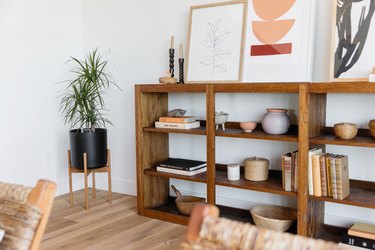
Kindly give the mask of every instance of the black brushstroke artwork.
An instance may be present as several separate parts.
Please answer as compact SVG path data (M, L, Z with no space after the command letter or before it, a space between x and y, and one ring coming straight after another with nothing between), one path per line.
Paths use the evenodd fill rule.
M360 18L358 26L357 33L352 37L352 23L351 17L352 7L353 3L363 2L363 0L337 0L336 26L338 37L338 42L334 57L334 77L339 78L342 73L346 72L353 67L360 57L363 51L369 31L371 22L375 9L375 0L370 0L370 5L362 7ZM365 13L368 6L367 15Z
M231 54L232 53L224 49L219 46L224 40L230 36L231 32L229 31L222 30L222 19L218 19L215 23L207 22L207 28L206 39L201 42L202 46L209 50L209 54L205 55L201 60L200 63L204 65L212 67L212 75L216 72L227 72L227 65L224 63L226 59L230 57Z

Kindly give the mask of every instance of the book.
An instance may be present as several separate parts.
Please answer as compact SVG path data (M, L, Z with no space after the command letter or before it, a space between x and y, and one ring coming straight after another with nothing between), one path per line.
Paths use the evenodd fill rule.
M160 167L175 169L188 171L192 171L201 167L206 166L206 162L202 161L186 159L176 158L168 158L167 160L159 164Z
M343 248L347 250L361 250L365 249L366 250L367 248L357 246L351 245L344 243L341 242L337 245L342 248L339 249Z
M297 192L298 186L298 151L296 151L295 154L295 162L294 160L295 165L294 170L295 174L294 183L295 184L294 187L294 191Z
M330 163L330 157L333 155L329 154L325 157L326 164L326 168L327 182L327 191L328 197L332 197L332 184L331 180Z
M327 185L327 180L326 163L326 157L330 155L327 153L323 154L319 157L320 168L321 182L321 188L322 196L326 197L328 196Z
M350 193L349 173L348 166L348 156L346 155L342 155L335 158L336 172L336 180L337 194L337 198L341 200L345 199Z
M295 192L297 191L296 187L297 183L296 173L296 168L298 160L298 150L291 152L291 190Z
M208 171L206 166L190 171L175 169L168 168L157 166L157 168L156 168L158 172L162 172L174 174L180 175L191 176Z
M320 148L313 148L309 150L308 155L308 179L309 195L313 195L314 194L313 189L313 181L312 164L312 155L316 154L320 154L322 153L322 149Z
M320 154L313 154L312 157L312 165L313 183L313 190L314 196L322 197L321 186L321 182L320 165L320 161L319 159L322 154L323 153L318 153Z
M182 129L189 129L196 128L200 127L200 122L198 121L193 121L195 122L184 123L180 123L162 122L155 122L155 127L158 128L165 128Z
M190 116L173 117L164 116L159 118L159 122L164 122L181 123L188 123L196 121L196 117Z
M330 173L331 187L331 191L332 197L333 199L337 199L337 187L336 182L337 178L336 177L336 170L335 157L337 157L337 155L332 155L329 157L330 165Z
M375 240L354 236L348 235L349 234L344 234L342 237L340 242L348 245L360 247L366 249L371 249L375 250Z
M283 187L285 191L292 191L291 186L291 154L290 152L283 155L282 156L282 162L283 164L282 169L284 169L283 173L284 177L284 187Z
M355 236L368 239L375 240L375 225L368 224L364 223L355 223L348 231L348 235Z

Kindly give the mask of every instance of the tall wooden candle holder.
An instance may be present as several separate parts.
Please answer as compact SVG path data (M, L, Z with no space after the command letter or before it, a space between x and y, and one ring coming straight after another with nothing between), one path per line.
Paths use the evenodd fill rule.
M174 50L175 49L171 48L169 50L169 70L171 74L171 77L174 77Z
M184 84L184 58L179 58L179 82L177 83L181 84Z

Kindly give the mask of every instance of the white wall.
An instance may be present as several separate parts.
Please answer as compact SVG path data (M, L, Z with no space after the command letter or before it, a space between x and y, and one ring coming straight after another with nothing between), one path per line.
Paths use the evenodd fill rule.
M175 35L175 44L187 41L189 6L218 1L214 0L177 1L173 0L136 0L82 0L82 5L76 1L43 1L0 0L0 31L7 39L0 39L0 51L3 59L0 63L0 73L3 89L0 93L0 99L4 120L1 124L1 131L6 131L1 141L1 155L5 164L1 164L1 180L33 184L37 178L44 177L58 181L61 193L67 192L66 151L68 145L67 132L68 128L63 126L57 112L56 91L60 88L53 83L62 79L66 70L64 63L69 55L78 56L99 46L106 58L112 61L111 70L113 77L123 91L112 88L107 99L114 126L109 126L109 142L112 152L113 177L114 191L135 194L134 83L154 83L168 68L168 49L170 35ZM276 106L293 109L298 113L297 97L292 95L239 94L218 96L217 109L229 111L233 120L260 118L267 107ZM273 168L278 168L278 154L297 148L296 144L275 142L220 138L218 142L217 160L223 163L240 162L246 157L256 155L271 158ZM373 115L372 95L330 95L328 99L327 124L331 125L340 121L354 121L364 126ZM331 11L331 1L319 0L318 13L315 51L314 76L315 81L327 81L328 77ZM261 202L295 206L295 201L280 196L219 187L218 202L246 208ZM373 180L375 176L373 150L360 148L332 147L328 151L350 154L351 176ZM171 135L170 150L171 156L205 159L205 139L199 136ZM359 220L375 221L373 210L326 204L326 222L345 225L353 221L353 216L357 216ZM170 99L170 108L180 107L188 109L191 114L204 116L205 101L203 95L174 94ZM174 181L186 193L205 194L205 185ZM43 167L43 151L51 154L52 163L50 167ZM106 188L105 176L99 176L99 187ZM75 188L80 188L82 182L78 177Z
M57 91L62 88L56 83L64 79L64 75L67 70L66 62L69 55L82 56L81 1L67 0L62 1L54 0L0 0L0 82L1 86L0 97L1 116L0 129L1 133L0 146L0 180L30 185L34 185L39 178L46 178L56 181L67 176L66 155L68 140L68 128L64 127L58 112Z

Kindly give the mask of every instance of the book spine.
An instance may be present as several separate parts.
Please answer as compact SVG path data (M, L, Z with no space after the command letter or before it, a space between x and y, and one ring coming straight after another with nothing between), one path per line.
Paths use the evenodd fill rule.
M333 199L337 199L337 195L336 174L335 158L336 157L332 156L330 158L330 167L331 183L332 197Z
M327 177L326 172L325 155L323 155L319 158L320 168L321 182L321 186L322 196L328 197L327 186Z
M291 191L295 191L295 168L296 156L296 152L292 152L291 157Z
M158 128L164 128L181 129L187 129L196 128L200 126L200 124L199 122L185 123L171 123L159 122L155 122L155 127Z
M206 167L202 167L202 168L194 170L195 171L189 171L173 169L161 167L157 167L157 171L180 175L191 176L201 173L205 172L207 169Z
M159 164L160 167L174 169L181 170L190 171L193 170L189 167L185 167L179 166L170 165L162 164L163 163Z
M343 192L342 179L341 162L339 158L337 158L335 159L336 177L336 181L337 195L337 199L343 200Z
M159 122L163 122L176 123L187 123L196 121L197 120L193 117L160 117L159 120Z
M295 176L294 183L295 181L294 190L296 193L298 189L298 152L296 152L295 161Z
M375 241L370 239L359 237L348 235L346 234L342 237L341 242L349 245L356 246L368 249L372 249L375 250Z
M314 196L318 196L318 197L322 196L321 187L320 168L319 159L320 155L317 154L312 156L312 160L313 176L313 188Z
M327 184L327 191L328 197L332 197L332 184L331 180L330 165L330 159L331 155L327 155L325 159L326 165Z
M285 191L292 191L291 186L291 157L285 157Z

